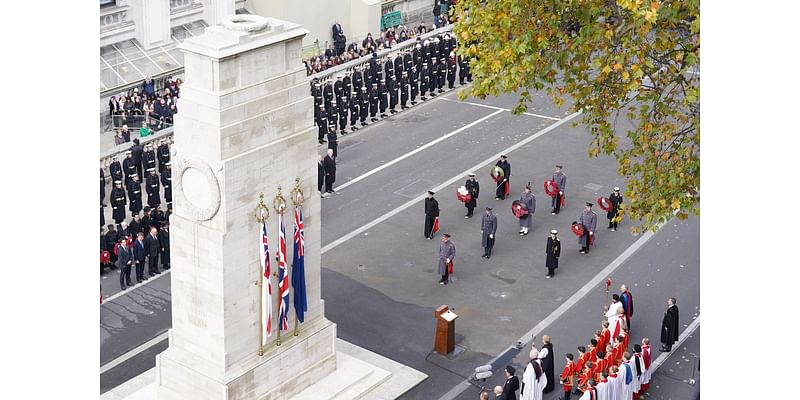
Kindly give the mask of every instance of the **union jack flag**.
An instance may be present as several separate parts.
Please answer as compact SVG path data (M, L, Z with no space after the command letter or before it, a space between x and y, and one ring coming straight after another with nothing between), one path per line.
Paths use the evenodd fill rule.
M266 221L262 220L261 239L260 244L262 256L261 257L261 266L263 271L261 284L262 296L262 328L266 333L266 337L270 337L272 329L271 323L272 317L272 307L271 300L272 296L270 274L271 276L270 267ZM262 212L262 219L263 217L263 210Z
M279 272L279 288L280 302L279 307L280 311L279 320L279 328L284 331L288 330L288 318L289 296L289 280L287 270L287 266L285 229L282 214L278 215L280 231L279 234L279 248L278 252Z

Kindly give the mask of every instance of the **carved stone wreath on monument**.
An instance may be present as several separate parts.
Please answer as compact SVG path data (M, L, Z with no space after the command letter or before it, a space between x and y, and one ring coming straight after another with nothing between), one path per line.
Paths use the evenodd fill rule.
M189 216L198 221L205 221L214 217L218 211L221 203L221 192L217 178L210 166L200 160L182 159L176 165L176 194L180 203L185 206L183 210Z
M220 25L227 29L236 31L247 32L257 32L269 28L269 23L267 19L257 15L241 14L227 17L221 21Z

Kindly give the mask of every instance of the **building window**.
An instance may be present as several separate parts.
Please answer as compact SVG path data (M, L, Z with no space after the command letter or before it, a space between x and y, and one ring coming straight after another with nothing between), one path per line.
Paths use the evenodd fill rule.
M116 0L100 0L100 6L101 8L105 7L112 6L116 5Z

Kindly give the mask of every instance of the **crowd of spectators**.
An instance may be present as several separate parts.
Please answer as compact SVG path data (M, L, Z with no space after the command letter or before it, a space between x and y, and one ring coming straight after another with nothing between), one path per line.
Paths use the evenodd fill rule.
M173 117L178 111L177 104L180 94L181 79L173 80L171 76L163 82L163 88L157 90L155 81L148 77L143 82L141 86L131 88L126 92L115 96L111 96L108 103L109 113L113 126L119 130L129 127L150 127L156 131L171 125L173 121Z
M441 12L441 6L444 2L437 0L434 6L434 24L427 26L422 23L415 27L408 27L401 25L381 31L379 37L375 38L370 32L361 42L354 41L347 44L346 39L339 24L334 24L332 28L333 43L326 41L324 50L319 54L303 60L308 76L312 75L330 68L362 57L369 56L374 52L390 48L395 45L410 40L414 40L419 36L452 23L448 12ZM440 10L437 14L436 10Z

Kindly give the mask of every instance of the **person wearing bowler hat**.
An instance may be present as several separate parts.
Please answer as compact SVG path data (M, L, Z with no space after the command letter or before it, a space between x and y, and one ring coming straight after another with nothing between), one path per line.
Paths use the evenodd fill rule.
M492 207L486 207L486 211L483 215L481 224L482 242L482 246L484 249L484 254L481 256L489 260L495 241L495 236L497 228L497 217L492 212Z
M434 191L427 191L427 197L424 203L425 217L425 221L424 234L427 239L431 240L434 234L433 229L435 220L439 215L439 210L438 201L434 197Z
M581 247L580 253L584 254L588 254L589 252L590 245L596 240L595 233L597 221L597 216L592 210L593 203L587 201L585 208L582 212L578 221L577 222L584 227L584 233L578 240Z
M548 279L554 276L555 271L558 267L558 261L560 256L560 252L561 248L560 241L557 236L558 232L557 230L551 230L550 235L547 240L546 253L546 266L548 270L546 277Z
M613 191L608 198L611 203L611 207L607 213L607 217L609 221L608 229L615 231L618 226L618 221L615 220L618 214L619 206L623 203L623 198L620 192L620 187L614 187Z

